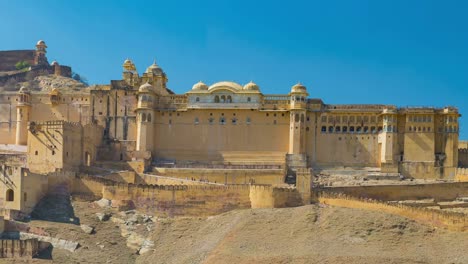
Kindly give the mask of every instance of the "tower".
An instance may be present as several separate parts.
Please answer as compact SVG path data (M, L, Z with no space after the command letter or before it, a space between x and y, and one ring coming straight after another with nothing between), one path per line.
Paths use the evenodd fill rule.
M39 40L36 45L36 50L35 54L34 63L36 65L48 65L48 63L46 55L47 51L46 50L47 47L44 41L43 40Z
M299 83L292 87L290 95L290 119L289 142L289 149L286 160L288 169L288 174L292 174L295 175L296 181L296 187L301 195L304 204L309 204L311 199L312 176L311 172L307 167L307 162L305 136L305 125L307 109L307 98L308 94L305 86Z
M294 160L304 162L303 166L306 166L305 149L305 130L306 108L307 104L306 100L308 95L306 87L299 83L292 87L290 95L291 100L290 105L290 122L289 145L289 149L288 154L295 156Z
M130 59L126 59L124 62L123 66L122 64L123 70L123 80L125 80L129 85L134 86L138 84L138 74L136 70L136 66L134 64Z
M25 87L21 87L18 93L19 100L17 106L17 119L16 132L15 145L27 145L28 126L31 104L30 106L31 95L29 91Z
M137 113L137 141L136 150L142 152L152 152L154 147L153 138L154 111L153 107L154 97L154 88L148 82L139 87L138 96L138 103L136 111Z
M395 159L398 153L397 136L397 130L398 126L397 119L397 113L395 109L385 108L382 113L383 127L382 131L379 135L378 141L379 145L380 153L380 157L381 171L388 173L394 173L398 172L398 163Z
M154 60L153 64L148 67L143 75L143 82L147 82L151 84L154 88L155 93L160 93L157 91L162 91L166 90L166 84L168 80L166 75L162 68L161 68L157 65L155 61Z

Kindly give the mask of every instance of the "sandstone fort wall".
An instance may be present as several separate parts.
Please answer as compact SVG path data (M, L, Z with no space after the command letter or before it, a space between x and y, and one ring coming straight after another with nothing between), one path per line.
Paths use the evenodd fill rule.
M397 204L395 205L388 204L380 201L360 199L341 194L331 193L323 193L318 198L319 202L325 204L335 206L360 209L382 212L397 215L416 220L417 221L437 227L442 227L458 231L468 231L468 217L462 213L449 212L419 207L414 207Z
M432 198L438 201L446 201L455 200L457 197L468 196L468 182L455 182L453 183L421 184L413 185L391 185L369 186L359 186L337 187L327 187L321 188L316 191L322 191L326 193L343 193L350 196L356 197L376 199L384 201L411 200Z
M39 241L36 239L20 240L4 239L0 239L0 258L26 258L30 259L37 255L39 250Z

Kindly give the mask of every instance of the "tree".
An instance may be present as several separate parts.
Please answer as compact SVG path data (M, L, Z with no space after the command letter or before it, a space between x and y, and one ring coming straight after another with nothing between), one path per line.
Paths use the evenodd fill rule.
M21 70L27 68L31 67L30 66L30 64L26 61L20 61L16 63L15 66L17 70Z

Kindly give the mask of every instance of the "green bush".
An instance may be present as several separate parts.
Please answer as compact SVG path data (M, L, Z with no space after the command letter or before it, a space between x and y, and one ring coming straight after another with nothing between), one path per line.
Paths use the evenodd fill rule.
M30 67L30 64L28 62L24 61L19 61L19 62L15 64L16 69L19 70L20 70Z

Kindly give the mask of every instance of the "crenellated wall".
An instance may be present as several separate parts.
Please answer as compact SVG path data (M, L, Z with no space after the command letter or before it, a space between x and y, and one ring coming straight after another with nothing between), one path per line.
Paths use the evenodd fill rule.
M39 248L39 243L37 239L18 240L6 239L0 239L0 258L32 258L38 254Z
M356 198L342 194L332 193L321 193L318 199L320 203L335 206L375 211L397 215L412 219L427 224L438 227L442 227L457 231L468 231L468 217L462 213L450 212L420 207L416 207L397 204L389 204L381 201L366 199L362 199Z
M211 184L177 185L129 184L121 182L115 182L109 179L85 175L81 175L74 178L72 186L72 193L74 196L91 199L98 199L103 198L115 201L117 203L120 201L131 201L137 209L156 215L177 216L185 215L192 216L199 216L214 215L236 209L255 208L273 208L298 206L303 204L302 198L295 188L289 187L282 187L255 185L215 185Z
M454 180L457 182L468 182L468 168L457 168L456 172L456 176Z
M343 193L350 196L356 197L376 199L384 201L412 200L432 198L438 201L448 201L455 200L457 197L468 196L468 182L454 182L450 183L419 184L411 185L390 185L368 186L329 187L324 187L316 190L315 195L317 192L334 193Z

